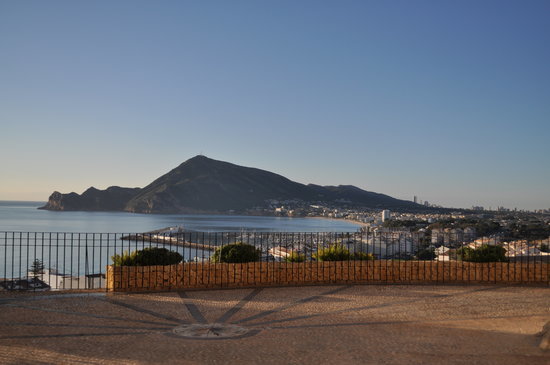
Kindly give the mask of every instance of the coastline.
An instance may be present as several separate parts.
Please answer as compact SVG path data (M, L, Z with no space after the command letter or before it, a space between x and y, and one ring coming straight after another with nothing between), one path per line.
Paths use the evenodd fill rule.
M54 232L77 233L116 233L127 234L158 230L164 227L182 226L189 230L211 232L241 232L244 228L251 231L278 232L318 232L354 231L360 228L359 224L351 226L338 220L328 221L302 220L294 219L303 217L278 217L271 215L240 216L234 215L197 215L175 214L139 214L126 212L84 211L60 211L37 210L34 202L19 202L17 203L0 203L0 212L1 230L8 232Z
M332 218L321 216L309 216L303 218L312 219L320 219L332 221L339 221L351 223L358 225L360 228L364 228L368 227L367 223L355 220L342 218Z

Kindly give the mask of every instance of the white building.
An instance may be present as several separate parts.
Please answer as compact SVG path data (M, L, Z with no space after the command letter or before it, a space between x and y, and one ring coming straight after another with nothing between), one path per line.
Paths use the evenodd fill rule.
M391 219L391 214L390 210L383 210L382 213L382 222L386 222L384 221Z
M45 269L42 273L38 275L38 278L51 287L52 290L81 289L97 289L105 287L105 274L90 274L78 276L72 276L69 274L61 273L55 269ZM32 277L32 273L28 272L29 277Z
M373 253L378 258L398 258L401 256L413 255L418 248L418 244L415 238L410 232L402 233L396 233L390 234L382 232L367 235L362 240L367 243L362 248L363 252Z

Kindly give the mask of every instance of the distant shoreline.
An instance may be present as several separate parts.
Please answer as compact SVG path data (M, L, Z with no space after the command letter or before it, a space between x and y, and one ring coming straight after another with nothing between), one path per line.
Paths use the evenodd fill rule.
M36 210L36 203L0 203L0 218L2 232L53 232L76 233L119 233L124 234L145 232L159 229L161 227L182 226L189 231L222 232L261 231L266 232L331 232L354 231L359 229L358 225L351 226L338 220L330 221L295 219L299 217L276 217L272 215L239 216L233 215L191 214L139 214L126 212L84 211L54 211Z
M361 222L362 221L353 220L342 218L332 218L320 216L310 216L304 218L313 219L320 219L334 221L339 221L352 223L360 226L361 227L366 227L368 226L367 223Z

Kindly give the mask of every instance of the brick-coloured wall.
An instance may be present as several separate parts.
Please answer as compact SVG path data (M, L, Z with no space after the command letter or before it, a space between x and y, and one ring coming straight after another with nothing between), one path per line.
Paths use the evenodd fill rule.
M532 262L528 263L484 263L417 261L395 261L378 260L372 261L307 262L301 263L269 262L259 262L242 264L212 263L184 263L176 265L135 267L107 266L107 290L112 291L153 291L187 289L225 288L324 284L340 283L344 284L391 283L468 283L537 284L549 285L550 279L549 263Z

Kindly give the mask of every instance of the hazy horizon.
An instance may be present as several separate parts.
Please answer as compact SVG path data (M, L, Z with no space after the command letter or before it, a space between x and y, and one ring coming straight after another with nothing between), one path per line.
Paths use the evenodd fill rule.
M341 3L311 1L266 3L253 1L214 2L185 1L4 2L0 4L0 149L0 200L46 201L53 191L81 193L92 185L100 190L109 186L142 187L197 154L241 165L267 170L304 184L349 185L407 200L418 199L447 207L468 208L474 205L527 209L550 209L550 172L547 146L550 135L550 34L550 1L414 1L352 1Z

